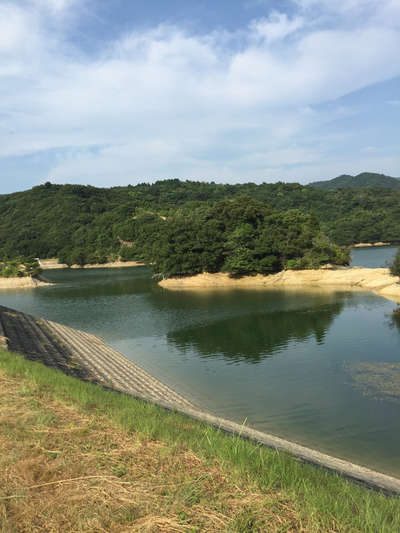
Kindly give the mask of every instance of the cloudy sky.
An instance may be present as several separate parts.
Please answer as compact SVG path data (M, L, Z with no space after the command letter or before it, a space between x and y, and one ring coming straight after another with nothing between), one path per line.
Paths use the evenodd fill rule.
M0 193L22 190L45 181L112 186L174 177L228 182L297 181L301 183L369 170L400 177L400 0L10 0L0 0Z

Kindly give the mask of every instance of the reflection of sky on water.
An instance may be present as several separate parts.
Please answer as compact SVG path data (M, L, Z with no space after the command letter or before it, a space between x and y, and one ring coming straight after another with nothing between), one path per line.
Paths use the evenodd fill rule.
M371 268L387 267L389 263L391 263L394 257L398 247L394 246L385 246L381 247L371 247L353 248L351 252L351 264L354 266L359 266Z

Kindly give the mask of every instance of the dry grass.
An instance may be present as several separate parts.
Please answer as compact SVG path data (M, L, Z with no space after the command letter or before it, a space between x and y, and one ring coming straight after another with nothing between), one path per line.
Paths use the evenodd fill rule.
M302 532L391 533L400 531L400 500L361 487L325 470L300 463L288 455L271 450L236 436L227 435L215 428L145 402L76 379L7 351L0 351L0 533L27 532L161 532L227 531L232 532Z
M311 521L304 522L296 508L295 501L277 491L267 490L263 491L249 480L229 471L216 461L203 459L181 445L173 446L152 440L139 434L130 434L113 425L107 417L58 401L34 384L19 378L9 378L0 370L0 533L133 532L187 532L250 531L287 532L314 531Z

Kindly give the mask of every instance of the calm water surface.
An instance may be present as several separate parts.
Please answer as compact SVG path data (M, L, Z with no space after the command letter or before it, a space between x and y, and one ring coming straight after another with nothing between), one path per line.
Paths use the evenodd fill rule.
M387 267L393 260L398 248L397 246L384 246L380 247L371 247L353 248L351 253L352 265L355 266L359 266L373 268Z
M395 303L366 292L350 292L239 290L215 292L173 292L159 288L145 268L67 270L49 271L45 273L57 286L25 291L1 291L1 304L56 321L99 335L114 347L199 405L220 415L254 427L383 471L400 475L400 445L399 402L385 397L370 397L354 383L347 365L362 362L400 362L400 331L390 319Z

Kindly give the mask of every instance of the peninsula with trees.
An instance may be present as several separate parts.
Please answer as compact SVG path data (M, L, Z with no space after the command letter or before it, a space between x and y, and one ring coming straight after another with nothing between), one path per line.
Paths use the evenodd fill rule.
M12 260L6 260L0 261L0 289L17 288L30 288L49 284L41 275L42 270L37 259L25 259L20 257Z

